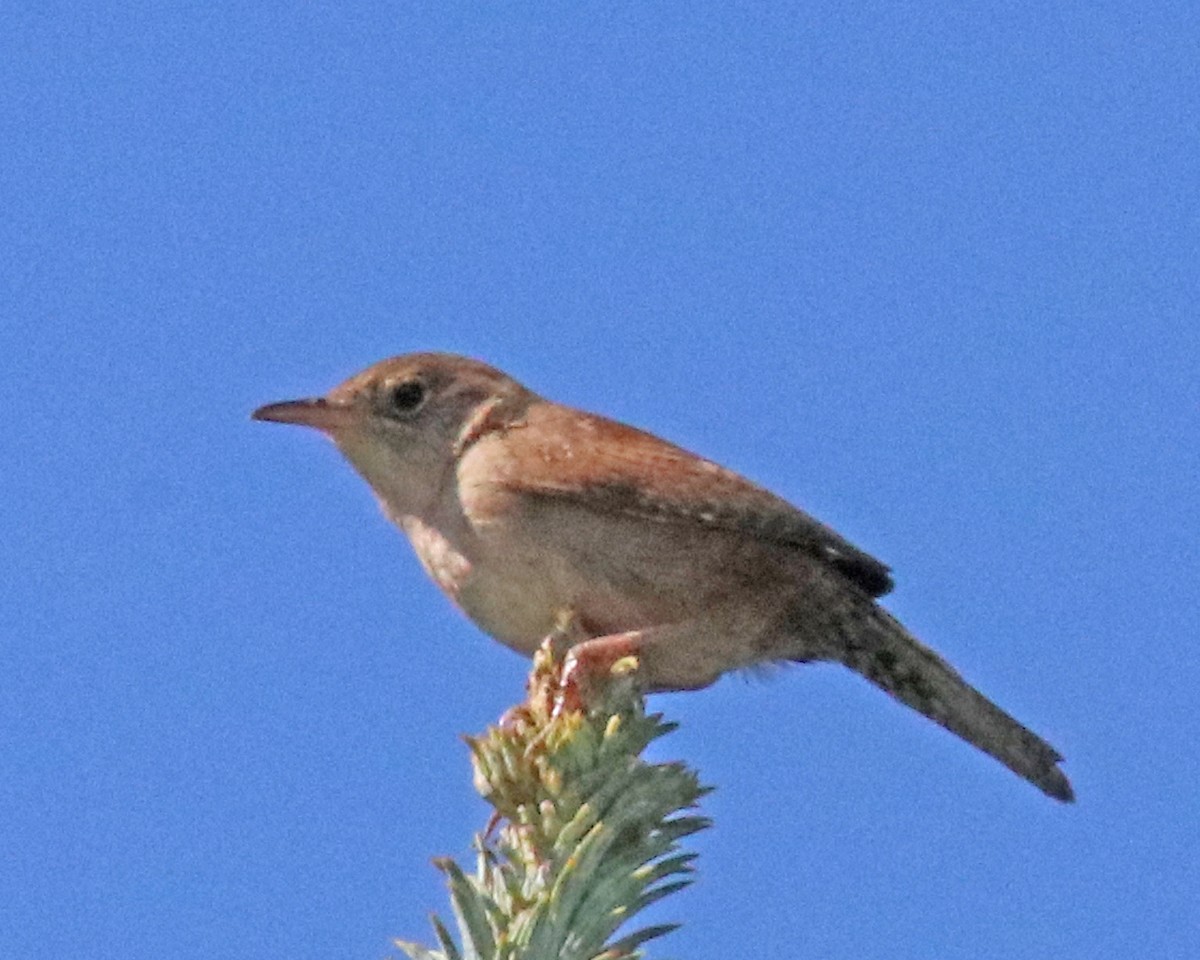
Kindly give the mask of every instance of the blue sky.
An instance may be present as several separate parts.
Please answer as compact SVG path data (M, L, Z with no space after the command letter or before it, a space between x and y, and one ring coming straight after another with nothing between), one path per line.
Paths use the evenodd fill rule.
M548 396L627 420L728 464L806 508L894 567L898 587L886 604L987 693L1063 750L1080 803L1063 808L842 669L813 666L654 701L683 726L657 753L687 759L713 786L697 884L654 917L685 921L655 957L1195 957L1200 950L1200 777L1196 717L1200 358L1200 18L1193 3L864 4L627 6L414 4L7 4L0 12L0 360L4 468L0 475L0 823L0 937L6 956L383 958L393 937L428 939L427 913L447 905L431 856L461 855L485 817L458 734L480 730L519 697L526 663L480 634L440 596L349 469L319 437L248 421L257 404L322 391L378 358L417 349L455 350L493 361Z

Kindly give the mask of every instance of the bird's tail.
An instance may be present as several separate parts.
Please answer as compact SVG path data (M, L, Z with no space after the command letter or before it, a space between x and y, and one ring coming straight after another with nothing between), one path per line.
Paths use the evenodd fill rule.
M987 753L1055 799L1066 803L1075 801L1072 786L1057 765L1063 758L1053 747L1011 717L967 683L950 665L920 642L883 609L874 605L863 619L855 618L855 628L844 632L842 661L885 691Z

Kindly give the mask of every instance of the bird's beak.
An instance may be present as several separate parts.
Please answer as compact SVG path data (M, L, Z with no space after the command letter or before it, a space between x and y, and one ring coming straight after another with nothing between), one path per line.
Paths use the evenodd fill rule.
M272 403L258 408L251 415L254 420L304 425L328 432L351 426L360 419L354 408L347 404L332 402L322 397Z

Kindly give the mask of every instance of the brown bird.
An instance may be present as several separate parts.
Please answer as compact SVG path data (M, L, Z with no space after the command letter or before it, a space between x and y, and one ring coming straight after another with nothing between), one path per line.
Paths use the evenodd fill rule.
M627 655L637 657L637 677L648 692L705 688L725 672L764 663L823 661L841 662L906 704L983 750L1056 800L1074 800L1056 750L992 703L874 601L893 587L888 568L783 499L717 464L635 428L543 399L494 367L460 356L422 352L379 362L321 397L271 404L254 411L254 419L308 425L327 434L376 493L386 515L406 533L428 574L485 632L525 655L569 623L568 688Z

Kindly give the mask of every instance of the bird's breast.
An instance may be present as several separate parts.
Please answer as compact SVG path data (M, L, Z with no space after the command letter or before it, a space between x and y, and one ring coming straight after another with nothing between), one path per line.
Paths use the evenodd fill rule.
M540 566L515 552L498 560L482 550L476 538L452 535L415 517L404 517L397 521L407 535L423 567L434 581L481 629L506 645L523 653L531 654L543 638L554 629L557 613L568 606L568 599Z

